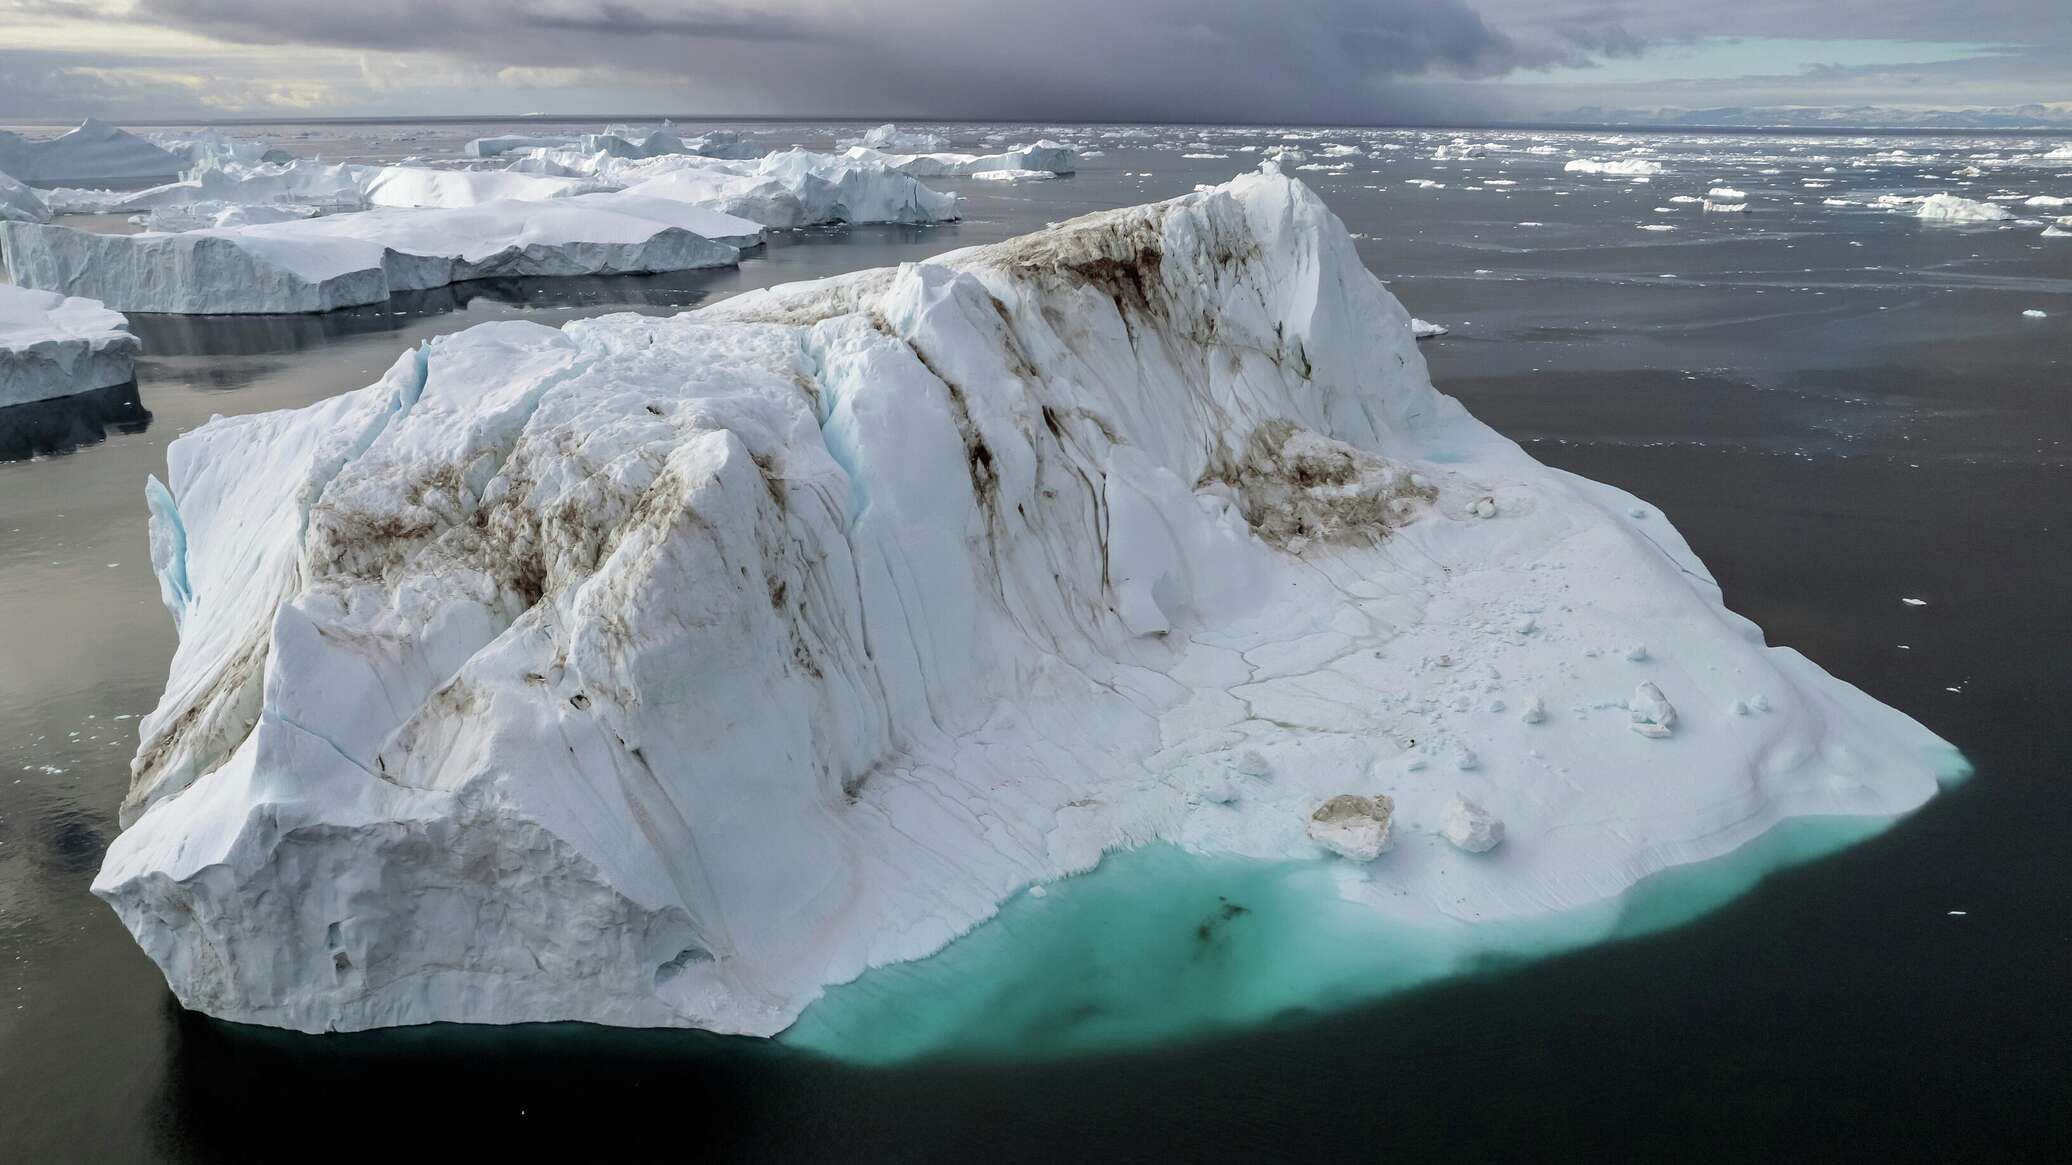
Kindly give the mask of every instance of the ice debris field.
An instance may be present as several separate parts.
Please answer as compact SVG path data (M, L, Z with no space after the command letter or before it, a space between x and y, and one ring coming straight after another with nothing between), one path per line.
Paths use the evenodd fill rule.
M678 316L484 324L407 351L377 383L302 409L216 420L176 439L148 493L153 568L180 637L162 701L144 722L120 834L94 883L191 1009L306 1032L430 1022L571 1020L775 1035L850 1056L893 1057L1087 1016L1092 1039L1148 1038L1344 1001L1460 969L1488 953L1559 948L1699 910L1776 864L1875 830L1966 770L1949 745L1738 618L1663 512L1622 491L1542 466L1431 385L1409 318L1299 171L1324 144L1218 186L925 261L751 293Z

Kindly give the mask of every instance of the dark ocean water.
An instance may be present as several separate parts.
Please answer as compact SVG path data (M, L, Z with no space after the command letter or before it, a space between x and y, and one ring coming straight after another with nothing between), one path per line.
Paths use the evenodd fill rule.
M1928 193L2072 195L2072 166L2009 163L2026 139L1468 134L1483 157L1434 159L1451 134L1328 132L1318 141L1362 145L1346 172L1301 171L1361 238L1362 255L1416 314L1454 329L1423 347L1437 384L1545 461L1627 488L1661 506L1717 575L1729 604L1839 676L1913 715L1964 751L1978 775L1866 844L1777 874L1726 907L1678 930L1483 973L1346 1011L1126 1053L1043 1061L957 1060L861 1069L758 1041L580 1027L426 1028L320 1039L227 1025L181 1011L116 919L86 891L112 834L138 715L155 703L174 640L148 567L142 485L173 437L213 415L299 405L374 380L406 345L490 319L673 311L754 287L921 257L1228 178L1281 133L1073 129L1101 151L1075 178L1007 186L937 179L973 198L964 222L930 228L854 228L781 237L739 270L664 277L473 284L322 318L132 319L146 346L136 387L0 415L0 947L0 1160L256 1160L417 1156L432 1149L577 1159L1162 1161L1417 1157L1760 1159L2072 1156L2072 795L2072 598L2072 239L2041 238L2039 224L1948 227L1825 200ZM442 154L492 126L312 126L272 132L286 148L332 160ZM1566 161L1638 147L1665 166L1645 184L1562 171ZM1724 183L1749 193L1750 214L1711 215L1670 199ZM826 127L761 127L773 138L825 146Z

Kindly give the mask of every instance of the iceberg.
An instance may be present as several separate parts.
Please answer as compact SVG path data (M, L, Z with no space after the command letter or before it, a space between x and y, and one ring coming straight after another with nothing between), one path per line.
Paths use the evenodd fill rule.
M879 164L795 149L767 155L753 163L716 163L672 167L628 187L624 193L701 205L775 229L792 229L826 223L932 223L959 218L959 199L955 194L933 191L915 179Z
M35 191L4 173L0 173L0 221L40 223L48 222L52 211Z
M943 152L904 154L860 146L849 148L843 156L854 161L879 164L899 173L917 177L942 177L971 176L982 172L1004 170L1040 170L1059 175L1075 173L1078 156L1076 147L1045 139L998 154L982 155Z
M1923 221L1950 223L1981 223L2007 220L2014 217L2010 211L1998 205L1947 194L1936 194L1920 200L1915 213Z
M604 153L617 158L638 159L677 154L739 160L758 157L767 152L762 146L732 130L716 130L686 140L666 128L643 133L623 127L608 127L604 133L572 135L506 135L474 139L465 145L465 153L475 158L493 158L515 153L568 150L585 155Z
M216 128L205 128L189 136L170 134L151 134L141 135L149 142L184 160L188 169L223 164L253 165L294 161L293 156L284 151L271 148L264 141L236 137Z
M856 146L892 154L925 154L946 152L949 146L948 139L932 133L903 131L895 123L887 123L873 128L857 138L840 140L839 144L845 147Z
M1578 159L1567 162L1564 167L1565 171L1570 172L1632 176L1661 174L1665 170L1661 163L1649 160L1636 158L1607 161L1592 159Z
M319 312L385 301L393 292L430 289L465 280L496 277L650 273L734 265L740 250L686 226L694 222L729 238L755 236L757 225L695 208L641 199L602 203L563 198L537 202L499 201L455 209L377 210L171 234L101 235L55 226L0 223L0 245L13 280L20 285L101 299L117 310L185 314L227 314Z
M1035 886L1055 901L1114 850L1300 865L1338 918L1389 920L1469 956L1506 928L1603 912L1652 873L1733 853L1793 817L1888 819L1920 805L1963 765L1945 743L1726 610L1719 587L1664 516L1621 490L1545 467L1432 387L1406 311L1361 263L1345 227L1306 186L1274 169L1159 204L1089 215L1022 238L903 265L756 292L678 316L487 323L407 351L375 384L301 409L213 420L172 442L167 481L147 485L153 567L180 637L162 700L144 721L119 835L94 883L187 1007L238 1021L316 1032L420 1023L571 1020L768 1035L784 1030L833 984L942 950ZM1371 938L1331 925L1288 952Z
M203 163L180 180L132 191L60 187L47 192L52 211L62 214L127 214L204 205L301 205L325 209L358 209L366 204L362 187L378 168L352 164L327 165L312 161L296 160L279 164Z
M90 118L74 130L53 139L32 139L0 130L0 171L24 182L43 187L86 182L145 184L174 180L186 167L185 159L105 122Z
M124 384L133 378L134 358L139 346L124 317L96 301L0 284L0 408Z

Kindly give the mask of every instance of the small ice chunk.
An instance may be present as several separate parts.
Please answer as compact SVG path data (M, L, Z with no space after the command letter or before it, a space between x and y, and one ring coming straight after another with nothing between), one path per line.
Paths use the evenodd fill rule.
M1544 722L1547 717L1547 711L1543 698L1535 694L1528 702L1521 715L1520 719L1527 724L1538 724Z
M1926 601L1915 597L1905 597L1901 600L1904 605L1915 607L1921 607L1927 605Z
M1732 715L1739 716L1745 716L1749 715L1750 711L1749 705L1745 700L1737 698L1731 702L1729 710Z
M1263 779L1270 777L1273 771L1270 763L1256 748L1242 753L1237 757L1236 770L1245 776Z
M1637 643L1628 647L1625 653L1625 657L1628 661L1637 662L1646 661L1649 657L1649 653L1645 644Z
M1642 682L1637 687L1628 705L1631 719L1629 727L1638 734L1655 739L1666 738L1671 735L1677 714L1660 689L1653 682Z
M1470 512L1476 517L1486 519L1495 517L1499 511L1496 501L1491 497L1486 496L1477 500L1470 508Z
M2047 318L2047 313L2039 309L2026 309L2021 314L2026 318L2033 318L2038 319Z
M1342 857L1361 862L1372 861L1390 847L1390 828L1394 802L1386 795L1368 797L1343 793L1328 799L1312 812L1306 824L1306 833L1311 840Z
M1758 694L1749 699L1749 705L1754 711L1767 713L1771 709L1771 705L1766 695Z
M1441 835L1457 848L1470 853L1483 853L1495 848L1504 839L1504 825L1500 820L1483 808L1457 795L1443 813Z
M1514 631L1521 635L1529 635L1539 629L1535 618L1529 614L1519 616L1513 625Z
M1455 762L1457 768L1463 771L1469 771L1478 768L1480 763L1478 755L1470 748L1463 746L1456 751Z

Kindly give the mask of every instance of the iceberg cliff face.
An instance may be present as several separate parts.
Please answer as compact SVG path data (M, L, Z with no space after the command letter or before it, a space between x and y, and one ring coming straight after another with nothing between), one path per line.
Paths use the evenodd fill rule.
M53 398L125 383L133 378L134 359L140 345L123 316L94 301L0 284L0 407Z
M33 190L4 173L0 173L0 221L11 221L37 223L49 222L51 214L49 208Z
M407 353L380 383L301 410L218 420L178 439L149 491L153 561L181 636L164 699L144 724L121 834L95 883L188 1006L237 1020L315 1031L421 1022L563 1020L777 1033L830 984L940 949L1025 886L1090 868L1104 851L1166 840L1196 853L1336 861L1342 898L1473 947L1480 923L1538 917L1615 898L1649 872L1726 853L1791 814L1896 815L1932 795L1947 746L1724 610L1716 586L1667 521L1622 492L1542 467L1431 387L1405 311L1362 266L1343 227L1301 183L1269 171L1163 204L1090 216L1022 239L911 265L764 291L678 317L486 324Z

